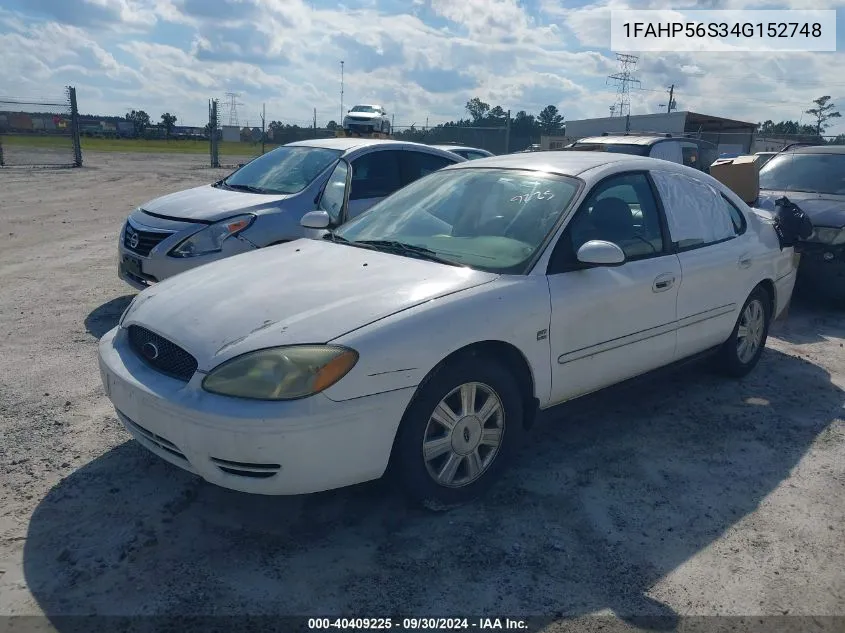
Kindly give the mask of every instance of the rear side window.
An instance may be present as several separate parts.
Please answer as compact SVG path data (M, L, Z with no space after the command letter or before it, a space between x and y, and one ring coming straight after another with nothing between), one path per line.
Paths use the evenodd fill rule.
M386 197L401 187L400 166L400 158L403 152L392 150L372 151L352 161L352 175L349 199L356 200Z
M664 204L671 240L679 251L702 247L718 243L734 237L738 234L733 212L738 212L715 188L699 179L680 174L660 171L653 171L652 176Z
M660 141L653 145L649 153L649 157L665 160L676 163L683 163L683 153L680 143L676 141Z
M458 160L453 160L432 154L423 152L411 151L402 152L404 170L403 171L403 185L407 184L436 171L450 164L454 164Z

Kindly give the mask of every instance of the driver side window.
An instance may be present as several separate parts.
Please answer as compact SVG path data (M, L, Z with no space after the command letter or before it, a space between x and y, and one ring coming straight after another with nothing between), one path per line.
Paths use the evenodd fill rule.
M657 204L649 181L644 173L630 173L611 177L599 183L578 210L566 229L553 253L549 268L550 274L579 268L576 255L581 246L590 240L600 240L614 243L622 249L628 260L636 260L662 255L664 251L663 233Z
M349 167L345 160L340 160L327 182L320 198L319 209L327 212L330 217L332 225L337 225L341 223Z

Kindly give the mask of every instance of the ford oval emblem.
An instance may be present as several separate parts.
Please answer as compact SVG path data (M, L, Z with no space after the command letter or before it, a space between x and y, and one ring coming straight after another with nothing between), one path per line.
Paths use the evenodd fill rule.
M155 344L151 342L147 342L143 344L141 351L147 359L152 361L157 359L159 355L159 350Z

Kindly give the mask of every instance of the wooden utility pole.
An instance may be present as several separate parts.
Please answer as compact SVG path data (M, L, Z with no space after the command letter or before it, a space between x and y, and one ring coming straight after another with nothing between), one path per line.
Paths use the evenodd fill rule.
M667 109L667 113L671 113L674 107L673 94L674 88L674 84L672 84L669 89L669 99Z

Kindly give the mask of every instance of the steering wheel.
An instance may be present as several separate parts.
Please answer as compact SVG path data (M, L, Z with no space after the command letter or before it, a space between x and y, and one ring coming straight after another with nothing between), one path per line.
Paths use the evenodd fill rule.
M504 235L511 223L504 215L496 215L483 223L477 228L477 232L481 235Z

